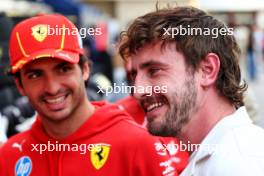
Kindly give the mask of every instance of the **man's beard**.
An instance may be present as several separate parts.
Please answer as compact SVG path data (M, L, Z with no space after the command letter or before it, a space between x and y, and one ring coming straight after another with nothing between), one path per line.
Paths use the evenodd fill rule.
M147 127L149 132L154 135L159 136L163 136L167 137L170 136L174 137L178 136L181 131L182 128L189 122L191 118L191 114L195 112L196 107L197 91L195 86L196 86L193 76L191 76L191 79L185 81L185 88L182 92L178 93L174 93L172 99L171 97L170 105L170 109L168 109L164 117L161 117L161 121L155 121L156 119L149 121L148 122ZM181 102L177 102L177 99L180 99Z

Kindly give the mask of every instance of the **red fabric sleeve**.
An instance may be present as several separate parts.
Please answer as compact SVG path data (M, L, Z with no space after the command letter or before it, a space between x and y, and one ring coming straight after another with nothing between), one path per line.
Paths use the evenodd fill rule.
M162 145L162 142L158 140L158 138L150 136L146 137L143 137L140 144L139 143L134 158L134 162L136 166L136 170L134 174L132 175L149 176L178 176L177 171L174 163L175 161L173 157L170 157L166 149L160 150L159 146Z

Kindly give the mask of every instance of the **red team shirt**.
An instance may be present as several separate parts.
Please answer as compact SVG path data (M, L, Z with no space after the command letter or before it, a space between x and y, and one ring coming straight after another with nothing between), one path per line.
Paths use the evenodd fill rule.
M97 102L92 104L96 107L95 113L75 132L64 139L59 141L51 139L44 131L39 117L30 130L18 134L12 137L0 150L0 176L86 176L172 176L177 175L175 167L175 163L182 162L181 158L176 156L172 157L168 156L167 151L161 148L162 142L156 137L149 135L147 131L139 125L135 123L127 113L116 106L118 105L107 104L104 102ZM57 151L54 150L57 146Z

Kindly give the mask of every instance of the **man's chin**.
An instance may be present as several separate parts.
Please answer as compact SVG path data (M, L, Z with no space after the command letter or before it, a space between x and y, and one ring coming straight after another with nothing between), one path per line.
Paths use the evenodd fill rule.
M147 125L147 128L150 134L154 135L155 136L165 136L163 137L175 136L170 133L168 132L172 130L168 130L168 128L165 124L161 124L161 122L157 122L153 121L151 123L150 121Z
M68 114L67 110L61 110L63 111L51 112L47 113L43 113L41 116L43 117L41 118L45 118L49 120L49 121L58 122L65 120L69 116L69 112Z
M147 127L148 130L150 134L151 134L155 136L171 137L175 137L178 133L178 131L175 131L175 130L171 125L165 124L161 122L157 121L150 121L152 122L148 122Z

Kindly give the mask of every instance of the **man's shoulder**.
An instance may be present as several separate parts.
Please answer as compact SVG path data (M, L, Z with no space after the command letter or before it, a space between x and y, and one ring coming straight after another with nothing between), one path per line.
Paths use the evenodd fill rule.
M212 174L219 175L216 173L221 173L220 175L240 175L244 176L255 175L264 175L264 149L263 151L264 145L264 130L261 128L252 124L241 126L237 128L234 128L225 134L221 139L217 145L217 148L205 164L204 166L208 167L209 170L213 172Z
M93 102L94 106L98 104L102 107L97 109L97 115L94 119L97 124L94 126L100 126L101 131L101 135L105 137L111 138L111 140L119 145L123 145L121 146L127 145L131 146L136 147L144 145L149 146L154 146L155 148L155 143L160 141L159 137L153 136L148 132L146 128L143 127L133 120L133 119L126 111L119 108L116 104L112 104L101 102ZM86 126L89 126L88 122ZM108 114L106 113L109 112Z
M132 142L133 141L141 141L147 140L146 143L148 140L152 141L156 141L158 137L156 136L151 135L145 127L143 127L134 121L135 120L130 119L126 119L120 122L120 123L116 125L118 132L121 132L128 137L125 137Z
M22 132L15 135L9 138L7 142L5 143L4 144L0 149L0 155L5 154L14 153L14 149L20 151L23 149L21 148L24 144L25 143L29 141L30 139L30 134L29 129L28 131Z
M253 124L248 124L243 126L242 126L235 128L234 128L227 133L226 134L220 142L221 145L224 145L231 149L235 149L238 153L238 154L248 156L262 156L264 159L264 149L263 151L264 145L264 129Z
M251 167L260 166L259 164L261 164L262 168L262 173L264 176L264 131L262 128L252 124L243 127L239 128L233 130L234 141L237 147L237 151L238 151L241 158L249 162L248 166L249 165L253 166Z
M260 176L264 175L264 170L263 165L264 167L264 161L263 157L258 157L238 155L236 154L232 155L232 150L229 154L228 151L226 154L220 153L215 153L215 155L211 156L208 162L204 163L202 170L206 171L212 175L216 176L220 175L231 176L236 175L245 176L249 176L253 175L256 176Z
M208 174L206 176L212 175L217 176L223 176L221 175L230 176L238 175L241 176L248 176L255 175L256 170L251 168L251 166L247 163L249 162L240 158L232 156L225 158L224 156L216 155L207 160L209 161L205 163L204 164L202 168L201 166L201 171L203 172L207 172Z
M99 115L102 116L104 120L103 122L109 123L112 131L117 131L118 133L122 132L122 134L135 136L138 137L139 135L142 136L149 136L153 137L148 132L146 128L136 122L125 110L121 109L120 109L118 105L109 103L101 102L93 102L94 105L98 105L98 103L101 107L101 108L97 110L97 114L101 114ZM108 112L109 112L107 115L105 114Z

